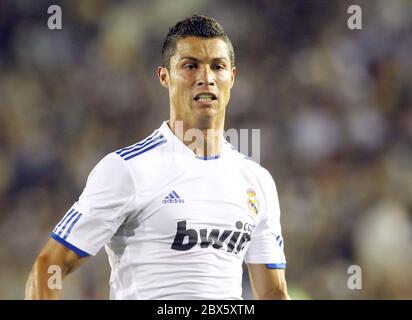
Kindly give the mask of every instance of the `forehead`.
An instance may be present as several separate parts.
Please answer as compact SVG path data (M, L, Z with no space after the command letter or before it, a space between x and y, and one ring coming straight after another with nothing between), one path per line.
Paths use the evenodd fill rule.
M229 52L227 44L220 38L208 38L190 37L186 37L177 41L175 53L172 59L177 61L184 57L190 56L199 60L219 58L226 58L229 62L230 60Z

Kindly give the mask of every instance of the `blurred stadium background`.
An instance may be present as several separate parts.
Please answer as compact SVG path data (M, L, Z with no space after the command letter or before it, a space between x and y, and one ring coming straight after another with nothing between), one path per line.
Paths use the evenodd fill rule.
M73 1L46 1L0 0L0 299L23 299L25 282L35 257L56 223L78 197L93 166L105 154L136 141L152 132L168 115L168 94L158 83L154 70L160 62L161 45L169 27L179 20L194 13L213 16L222 24L234 43L238 75L228 113L226 128L261 128L261 164L270 170L277 183L282 213L282 223L288 262L287 277L292 299L412 299L412 1L387 1L272 1L268 0L238 1L183 0L177 1L127 1L103 0ZM109 270L104 249L67 280L63 297L67 299L107 299ZM53 32L47 28L47 7L53 4L61 5L63 13L63 30ZM363 30L352 31L347 28L347 7L352 4L360 4L363 14ZM362 290L348 290L348 267L355 264L362 268ZM251 298L250 289L245 278L245 298Z

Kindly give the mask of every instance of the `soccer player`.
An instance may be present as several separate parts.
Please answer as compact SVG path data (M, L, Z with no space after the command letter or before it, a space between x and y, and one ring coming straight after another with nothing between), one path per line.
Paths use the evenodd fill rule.
M26 285L26 299L59 299L60 290L48 288L48 269L51 265L61 267L63 278L71 273L89 257L95 255L105 245L111 268L110 299L242 299L242 264L247 263L254 297L258 299L289 299L284 271L286 264L280 222L280 212L275 184L268 171L236 151L223 137L225 114L236 73L233 48L230 40L220 25L214 19L194 14L170 28L163 45L162 55L163 65L157 71L161 85L168 89L170 101L170 118L144 140L111 153L104 157L90 173L85 187L77 202L70 208L54 229L48 242L37 257Z

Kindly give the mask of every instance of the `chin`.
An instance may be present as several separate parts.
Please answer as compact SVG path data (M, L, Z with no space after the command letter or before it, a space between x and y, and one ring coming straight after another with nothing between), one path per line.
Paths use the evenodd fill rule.
M194 111L194 116L200 120L202 119L206 120L210 120L214 119L217 115L218 114L216 109L212 108L200 108L202 109L196 108Z

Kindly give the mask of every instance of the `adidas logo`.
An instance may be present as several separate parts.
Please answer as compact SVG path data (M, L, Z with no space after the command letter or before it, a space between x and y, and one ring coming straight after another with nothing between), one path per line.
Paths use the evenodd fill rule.
M173 191L166 196L162 202L165 204L168 203L184 203L184 200L180 198L180 196L174 191Z

